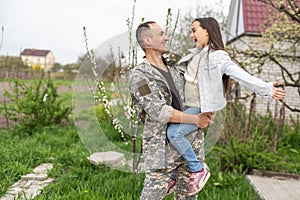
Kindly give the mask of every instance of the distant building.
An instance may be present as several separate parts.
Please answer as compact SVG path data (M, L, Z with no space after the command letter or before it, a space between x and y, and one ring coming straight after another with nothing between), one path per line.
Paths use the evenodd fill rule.
M32 48L34 49L24 49L22 53L20 54L21 58L25 65L26 65L34 70L43 70L47 71L51 70L54 66L55 59L51 51L49 50L42 50L36 49Z
M250 49L255 50L260 50L270 48L262 41L262 32L266 29L263 25L267 22L273 10L265 4L256 0L231 0L229 13L226 30L226 45L230 47L245 51ZM279 67L269 61L264 63L262 71L258 70L257 65L254 64L246 66L247 71L257 77L258 77L267 82L278 80L283 83L282 72ZM267 110L271 110L273 114L276 108L275 104L275 100L263 97L257 96L255 110L261 114L266 114ZM300 96L297 88L287 87L286 90L286 95L285 102L292 108L300 109ZM287 59L284 63L285 67L293 74L299 72L299 64L292 64ZM287 119L291 114L295 119L298 113L285 109ZM241 90L241 96L244 96L250 92L243 88ZM250 105L250 99L245 103L248 108ZM244 61L246 60L239 56L238 60ZM296 2L300 2L300 0L296 0ZM287 57L290 55L283 55Z

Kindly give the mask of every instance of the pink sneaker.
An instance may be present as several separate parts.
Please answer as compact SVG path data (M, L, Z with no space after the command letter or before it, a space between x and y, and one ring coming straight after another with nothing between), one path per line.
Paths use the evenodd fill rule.
M176 184L176 180L174 179L170 179L170 180L167 191L165 195L166 196L170 195L174 192L174 188Z
M190 177L190 180L188 194L190 196L192 196L200 192L208 180L210 176L210 172L203 168L198 172L192 173Z

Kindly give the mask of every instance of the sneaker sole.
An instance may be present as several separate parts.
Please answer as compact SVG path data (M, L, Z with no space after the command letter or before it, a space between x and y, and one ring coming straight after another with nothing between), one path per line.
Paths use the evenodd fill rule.
M204 181L200 181L199 188L199 190L192 192L194 193L190 193L187 195L192 196L200 192L203 188L210 177L210 173L208 170L207 173L203 180Z

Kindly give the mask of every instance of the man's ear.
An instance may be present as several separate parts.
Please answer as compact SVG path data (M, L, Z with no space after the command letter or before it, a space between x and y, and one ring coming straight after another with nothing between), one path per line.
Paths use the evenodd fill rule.
M149 36L145 36L144 38L144 42L145 46L151 46L152 44L151 38Z

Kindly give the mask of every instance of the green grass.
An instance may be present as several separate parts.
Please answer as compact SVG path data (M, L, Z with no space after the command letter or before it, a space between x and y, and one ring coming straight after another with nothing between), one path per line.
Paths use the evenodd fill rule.
M8 130L0 130L0 196L4 195L10 186L21 178L21 176L31 172L37 166L42 163L50 162L54 164L54 168L49 174L50 177L55 179L55 182L44 188L42 192L36 199L42 200L55 199L61 199L114 200L133 200L138 199L143 186L144 174L141 175L141 179L137 180L134 174L110 169L105 166L94 166L86 159L90 154L85 147L79 137L75 127L72 124L67 126L54 126L46 128L30 136L12 129ZM258 199L256 194L242 173L242 170L229 172L224 172L220 171L220 162L217 147L205 158L211 170L211 177L204 189L200 194L198 199L221 200L254 200ZM280 166L286 166L285 172L299 173L300 153L300 146L299 125L292 130L284 130L279 140L277 155L281 157L282 161L276 163L275 170ZM100 126L105 133L107 138L120 148L129 151L129 147L122 141L119 133L115 130L111 124L107 123L107 119L101 112L96 114L100 121ZM68 99L66 103L71 105L72 97L72 91L68 92L62 93L60 97ZM60 80L55 82L56 85L64 85L71 86L74 81L66 81ZM89 109L83 111L81 118L87 118L91 117ZM105 83L105 87L109 87L109 83ZM167 200L174 199L171 195ZM109 99L112 93L108 93Z
M99 200L114 199L118 200L122 199L127 200L138 199L143 186L144 173L142 174L141 179L137 180L134 174L110 169L104 166L95 166L89 163L87 159L89 153L81 142L74 127L71 125L65 127L59 126L55 126L47 128L40 132L30 136L10 130L0 130L0 145L1 157L0 164L2 169L0 172L0 196L4 195L8 188L15 182L19 180L21 176L31 172L37 166L42 163L49 162L54 163L54 168L49 174L50 177L55 178L55 182L46 187L40 195L35 199L92 199ZM206 187L201 193L199 199L223 199L256 199L256 195L251 187L241 174L233 173L219 173L217 167L218 163L209 163L212 170L212 176ZM124 143L120 140L119 143Z

